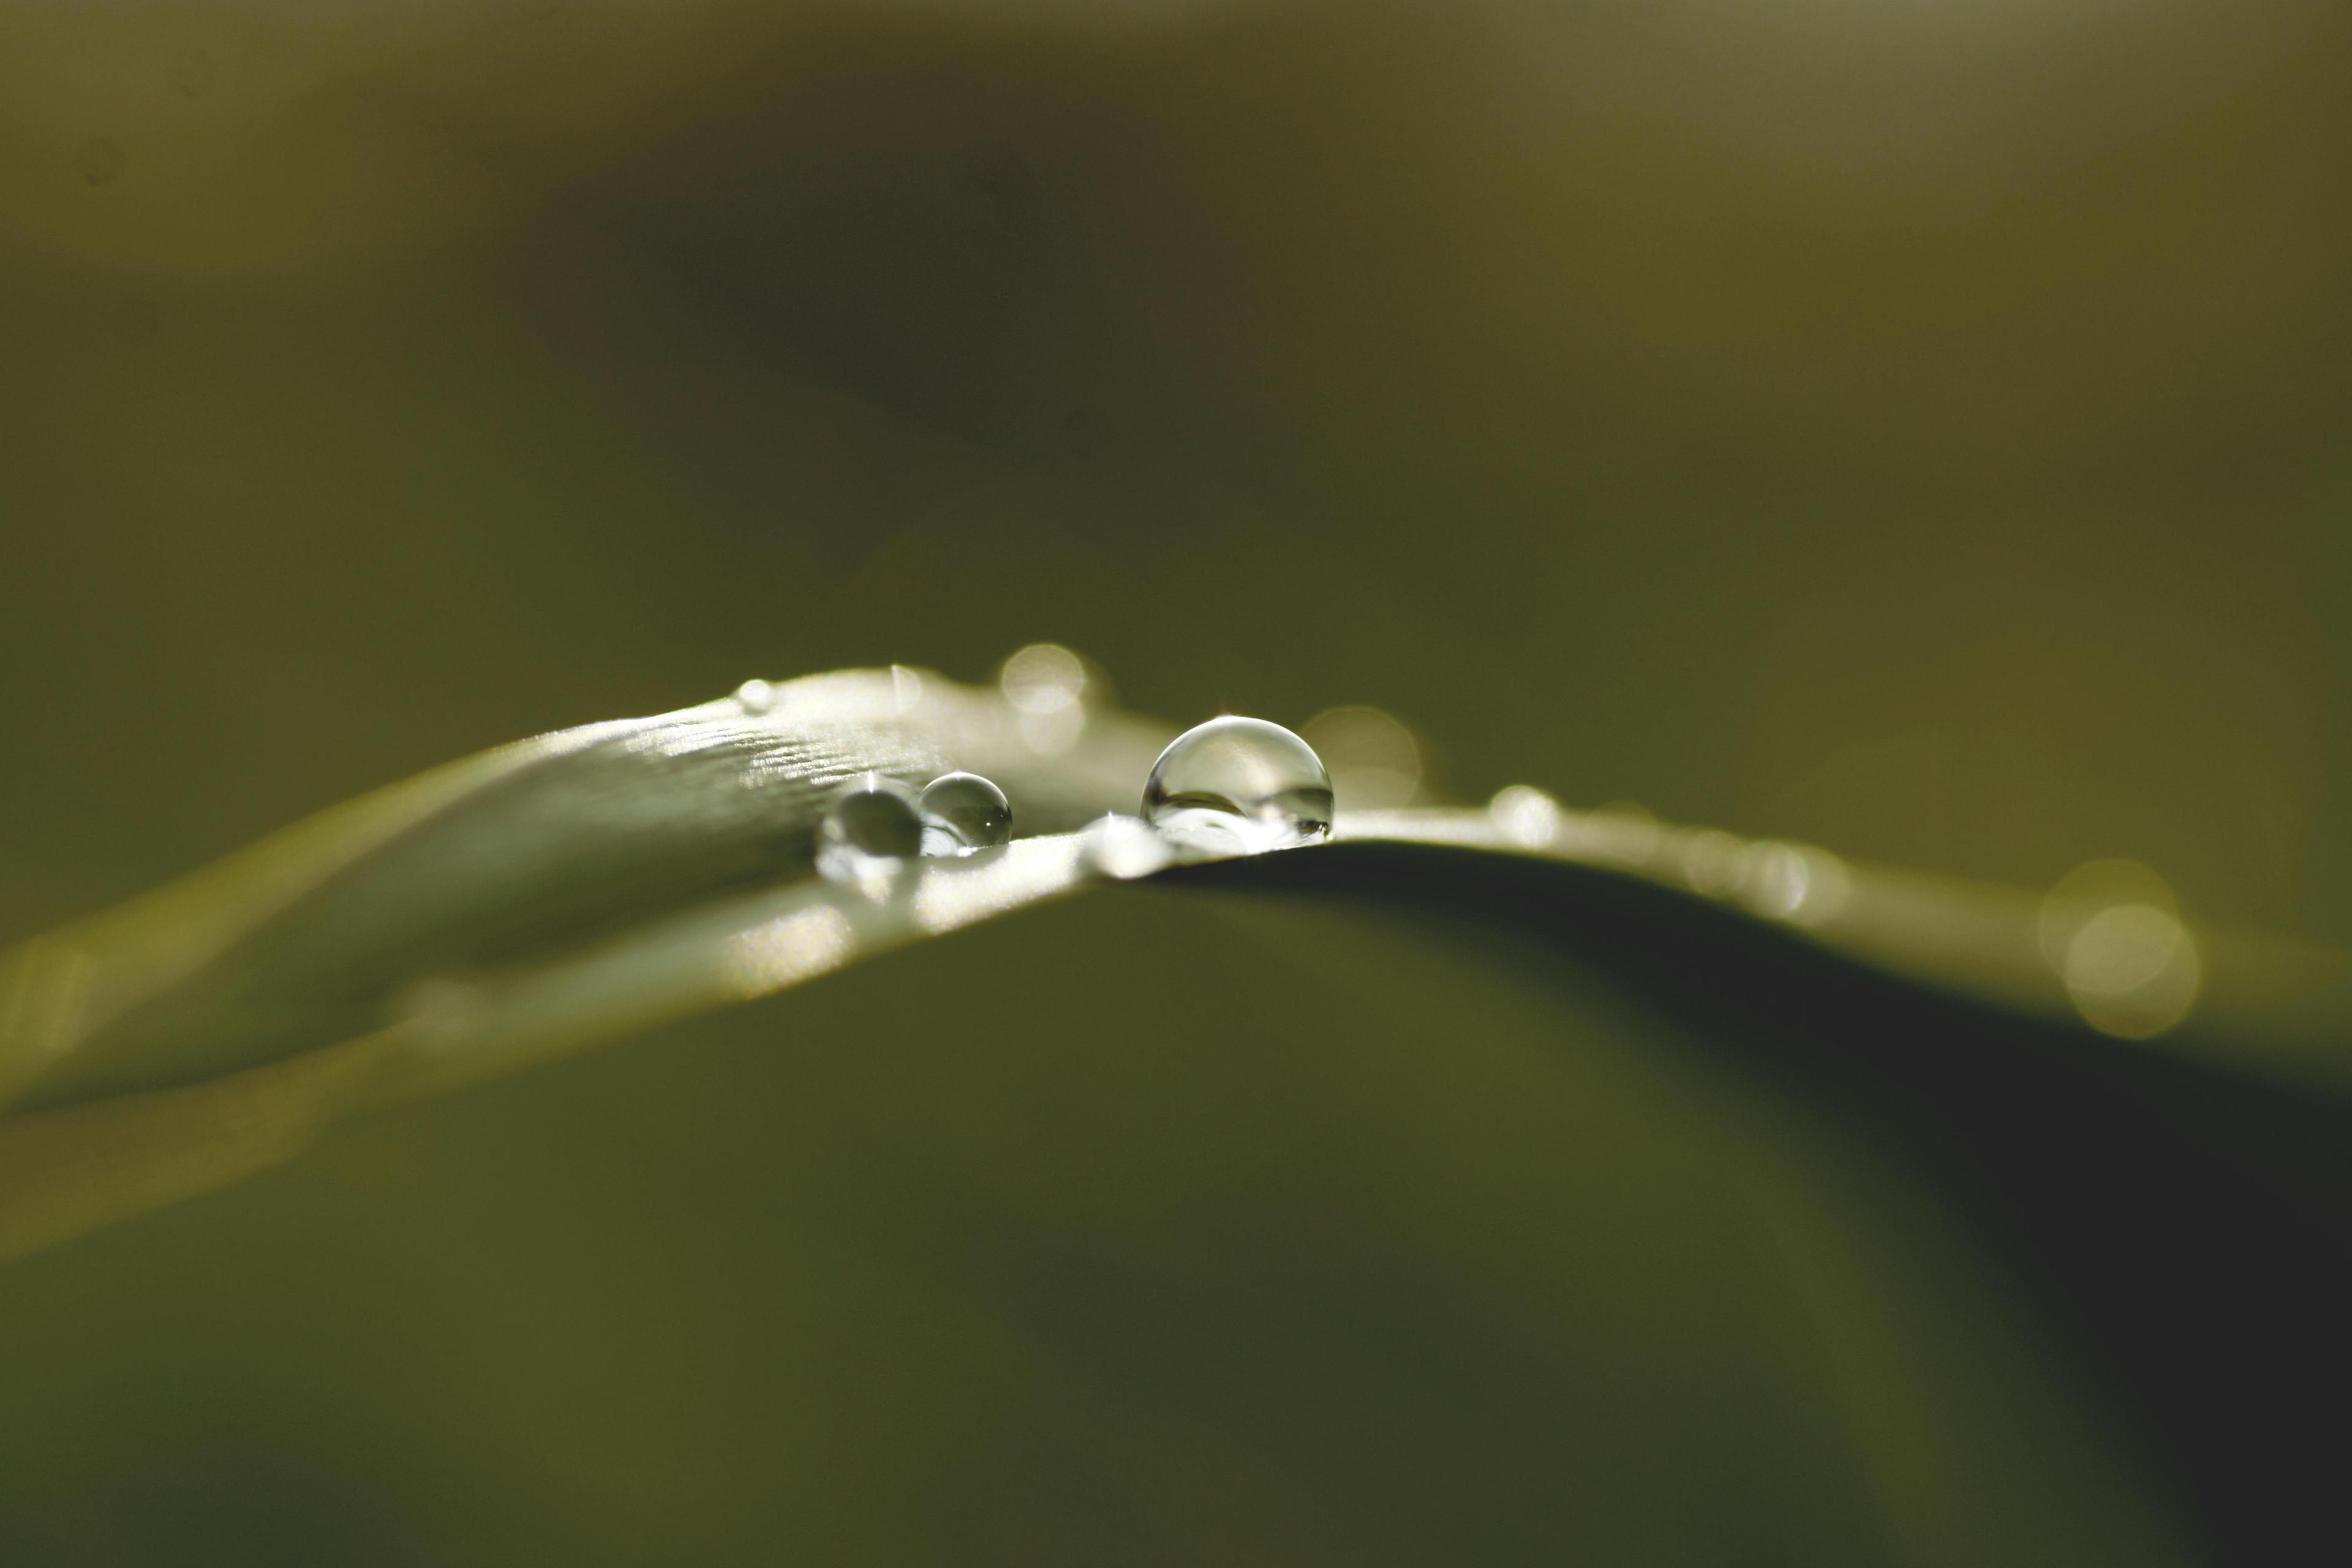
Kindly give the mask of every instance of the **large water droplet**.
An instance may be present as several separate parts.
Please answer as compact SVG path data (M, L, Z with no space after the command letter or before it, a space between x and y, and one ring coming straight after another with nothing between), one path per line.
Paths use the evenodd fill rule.
M1203 852L1252 854L1319 840L1330 834L1334 797L1328 774L1314 750L1296 733L1268 721L1227 715L1195 727L1172 742L1155 763L1144 790L1143 816L1173 844Z
M924 824L913 789L886 775L868 773L844 785L836 794L819 824L815 865L821 874L836 882L861 883L895 869L897 862L921 853Z
M918 803L922 817L922 852L927 855L957 855L1004 844L1009 840L1012 815L1007 796L992 781L975 773L960 771L939 776L922 790Z

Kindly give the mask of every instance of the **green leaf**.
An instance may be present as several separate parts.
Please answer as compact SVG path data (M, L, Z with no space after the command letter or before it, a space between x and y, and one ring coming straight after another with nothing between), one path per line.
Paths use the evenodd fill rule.
M1129 801L1165 728L1097 713L1078 745L1044 756L1021 742L1020 713L995 698L902 669L824 676L771 689L756 713L733 698L667 715L564 731L450 765L315 819L129 907L26 945L0 965L0 1097L28 1107L0 1124L0 1255L21 1251L276 1163L338 1120L786 986L869 954L1078 888L1086 870L1070 826ZM1547 805L1538 849L1571 908L1603 912L1660 883L1708 929L1701 945L1746 941L1741 922L1710 921L1694 886L1748 900L1822 942L1893 971L2032 1014L2063 1014L2066 993L2036 950L2032 903L2013 894L1855 868L1820 850L1674 830L1623 815L1562 816ZM1027 839L971 863L938 866L881 897L810 876L811 832L827 790L866 769L915 778L953 764L992 773L1013 791ZM2174 1040L2239 1066L2343 1083L2346 966L2332 958L2207 935L2198 1026ZM1342 828L1353 838L1474 852L1496 879L1535 836L1486 812L1360 813ZM1424 855L1400 871L1398 886L1422 889ZM1307 874L1286 858L1275 877Z
M2305 1225L2342 1191L2343 966L2331 956L2198 931L2189 1006L2146 1042L2095 1033L2074 1015L2131 1021L2052 968L2037 900L1539 800L1342 817L1341 843L1120 882L1093 874L1076 826L1131 799L1165 728L1095 712L1075 747L1042 756L1001 699L899 670L793 682L754 714L735 700L530 741L381 792L128 908L19 949L0 971L0 1253L22 1255L317 1151L300 1174L16 1266L12 1355L58 1343L74 1302L190 1289L185 1255L278 1258L278 1288L215 1281L140 1354L223 1361L199 1401L294 1400L331 1389L408 1451L458 1454L406 1508L472 1519L525 1450L575 1496L551 1529L571 1561L650 1528L683 1560L724 1556L759 1537L760 1454L780 1443L850 1489L792 1504L783 1535L811 1549L865 1521L857 1555L924 1555L881 1521L928 1510L1022 1556L1150 1538L1172 1557L2156 1563L2182 1557L2200 1531L2241 1542L2259 1481L2206 1436L2228 1391L2169 1388L2151 1366L2188 1325L2242 1322L2165 1272L2168 1243L2229 1246L2169 1206L2194 1189L2269 1205L2244 1240ZM872 767L914 778L954 764L1005 784L1026 838L864 889L809 875L810 828L833 781ZM368 1281L406 1257L469 1301L427 1363L476 1387L455 1405L318 1335L320 1322L404 1323ZM532 1335L618 1278L651 1321L717 1335L711 1364L662 1352L583 1400L582 1356ZM0 1372L58 1421L51 1457L0 1454L24 1476L104 1438L63 1415L92 1370L82 1354ZM2135 1213L2064 1167L2070 1118L2122 1117L2102 1145L2154 1207ZM639 1034L639 1048L478 1096L442 1091ZM799 1378L829 1356L859 1374L746 1403L733 1376ZM858 1423L871 1406L935 1433L910 1449ZM2190 1500L2156 1503L2150 1477L2183 1473ZM650 1440L675 1473L639 1475L627 1456ZM406 1107L320 1147L338 1122ZM2242 1282L2289 1262L2233 1257Z

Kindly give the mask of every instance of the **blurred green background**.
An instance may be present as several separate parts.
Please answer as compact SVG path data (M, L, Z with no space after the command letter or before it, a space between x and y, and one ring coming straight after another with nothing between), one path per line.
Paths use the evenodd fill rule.
M897 659L977 679L1023 641L1058 638L1101 659L1130 704L1181 721L1228 706L1296 722L1337 701L1381 703L1421 728L1463 793L1517 780L1890 860L2042 885L2093 856L2147 860L2202 915L2352 938L2352 18L2339 4L1797 0L1778 4L877 4L16 3L0 24L0 924L18 931L93 907L362 788L519 732L702 699L745 678Z
M14 0L0 35L0 939L84 913L367 787L521 733L709 698L742 679L900 660L980 679L1020 643L1053 637L1100 659L1129 705L1175 720L1375 702L1414 724L1461 795L1517 781L1906 864L2040 885L2096 856L2147 861L2200 916L2352 942L2352 11L2333 0L2146 7L2103 0L1612 4L999 0L847 4ZM1621 1327L1725 1293L1710 1243L1654 1255L1635 1229L1715 1214L1713 1133L1617 1163L1538 1131L1445 1202L1384 1195L1345 1151L1393 1175L1408 1123L1457 1160L1550 1074L1581 1105L1601 1068L1497 1059L1322 1104L1366 1035L1447 1039L1461 1019L1306 1024L1262 1125L1245 1044L1296 1005L1262 949L1132 912L1059 934L1095 964L1073 1040L1112 1038L1139 989L1235 998L1136 1046L1128 1078L937 1000L984 983L992 949L922 955L624 1054L370 1130L309 1167L23 1266L7 1298L11 1535L35 1561L271 1560L756 1560L770 1538L809 1556L1109 1559L1208 1491L1230 1504L1167 1560L1443 1559L1466 1517L1538 1519L1560 1407L1637 1421L1687 1343L1726 1357L1613 1471L1579 1461L1581 1534L1469 1541L1472 1561L1573 1545L1661 1559L2026 1561L1937 1518L1911 1429L1979 1430L1890 1394L1893 1426L1840 1435L1751 1321L1665 1329L1617 1384L1505 1395L1587 1307ZM2053 1430L2055 1524L2021 1504L2017 1529L2064 1562L2148 1560L2097 1441L1986 1392L1985 1447ZM1371 1514L1250 1487L1349 1431L1328 1497L1405 1496L1404 1428L1460 1458L1448 1510ZM1905 1505L1841 1548L1815 1527L1884 1505L1806 1455L1890 1454ZM1034 1125L982 1098L1004 1142L939 1151L996 1070L1064 1110ZM1302 1300L1365 1302L1362 1322L1265 1328L1252 1291L1295 1267ZM1564 1236L1621 1270L1619 1290L1522 1276ZM1055 1296L1076 1237L1125 1237L1127 1274ZM1325 1425L1249 1447L1234 1409L1296 1397ZM1163 1429L1106 1392L1141 1380L1213 1413ZM1474 1244L1462 1232L1528 1190L1581 1194ZM1209 1199L1229 1151L1295 1203ZM1651 1489L1683 1462L1731 1522ZM1635 1095L1633 1126L1686 1128L1687 1104ZM1341 1394L1382 1367L1405 1380L1354 1415ZM1790 1477L1828 1489L1757 1535ZM1972 1363L1945 1342L1917 1363L1965 1384ZM1742 1468L1785 1426L1788 1477ZM1220 1358L1265 1333L1277 1377ZM1691 1458L1690 1420L1743 1460ZM1151 1341L1157 1291L1195 1304ZM1469 1366L1396 1348L1489 1345ZM927 1039L978 1053L942 1080ZM1161 941L1183 984L1132 956ZM1330 939L1369 974L1387 950Z

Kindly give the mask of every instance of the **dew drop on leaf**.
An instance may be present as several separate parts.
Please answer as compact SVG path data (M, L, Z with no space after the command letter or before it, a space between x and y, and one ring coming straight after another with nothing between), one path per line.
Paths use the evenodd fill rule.
M1253 854L1321 840L1331 831L1334 800L1329 776L1316 752L1300 737L1279 725L1252 718L1224 715L1182 733L1163 751L1150 772L1142 800L1143 817L1176 846L1206 853Z
M921 853L924 825L913 789L885 775L868 773L855 779L837 791L818 826L816 865L820 874L835 882L857 883L903 859Z
M1537 848L1551 846L1559 837L1564 815L1557 799L1540 789L1527 785L1510 785L1498 792L1490 801L1489 815L1498 829L1508 842L1523 847Z
M985 776L958 770L936 778L921 791L918 804L922 821L922 854L948 857L1002 845L1010 839L1012 811L1004 792Z

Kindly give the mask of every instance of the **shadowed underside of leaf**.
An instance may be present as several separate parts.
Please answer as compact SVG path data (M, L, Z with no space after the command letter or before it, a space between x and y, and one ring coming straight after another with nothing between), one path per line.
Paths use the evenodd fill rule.
M28 944L0 964L0 1100L23 1103L0 1127L0 1257L273 1163L353 1110L404 1100L792 984L865 955L1081 887L1087 866L1067 827L1126 805L1166 729L1110 713L1094 713L1076 742L1041 755L1001 699L901 668L813 678L660 717L588 726L484 753L331 812L127 908ZM1770 896L1779 922L1714 921L1726 933L1780 927L1929 984L1986 998L2028 1016L2063 1014L2066 995L2034 949L2032 903L1992 889L1868 871L1801 847L1759 847L1791 858L1799 896ZM1481 852L1496 872L1534 848L1556 882L1573 861L1594 868L1563 885L1564 909L1610 916L1628 898L1693 910L1736 840L1609 816L1557 817L1535 846L1522 825L1476 813L1418 811L1343 816L1342 837ZM951 765L989 773L1012 792L1024 840L972 862L932 865L885 889L840 888L809 875L813 826L833 785L866 770L915 779ZM2346 1081L2347 967L2338 960L2210 934L2200 1016L2171 1043L2234 1067L2334 1084ZM1666 962L1703 985L1708 940Z
M336 1119L784 986L880 950L1079 888L1087 868L1068 828L1131 800L1166 728L1097 712L1074 744L1040 755L1001 699L904 668L817 677L676 713L560 732L466 760L328 814L124 909L29 943L0 963L0 1101L23 1107L0 1121L0 1255L171 1197L177 1146L193 1192L283 1155ZM1822 851L1770 846L1811 873L1811 897L1780 900L1772 922L1719 921L1727 932L1777 926L1885 969L2032 1016L2064 1016L2067 997L2035 949L2032 902L1997 890L1853 868ZM830 788L869 769L914 779L951 765L989 773L1012 792L1024 839L998 854L929 868L887 890L841 889L810 876L812 831ZM1675 832L1644 821L1565 813L1539 845L1484 812L1420 811L1343 816L1342 837L1432 846L1588 870L1564 885L1565 908L1605 911L1663 885L1671 903L1709 909L1707 865L1745 848L1724 834ZM2347 967L2339 961L2209 933L2199 1015L2167 1045L2246 1069L2334 1084L2346 1081ZM333 1072L278 1065L333 1047Z
M774 993L879 952L1096 886L1120 903L1148 895L1095 876L1075 826L1132 798L1165 728L1098 712L1067 750L1040 755L1000 699L905 670L826 676L774 689L753 712L736 700L542 738L456 764L325 816L136 904L20 948L0 972L0 1257L25 1253L269 1168L350 1118ZM1927 1395L1922 1368L2017 1359L1932 1331L1906 1349L1886 1302L1906 1295L1918 1310L1976 1286L1893 1282L1890 1239L1922 1213L1909 1198L1868 1223L1828 1217L1836 1184L1890 1181L1887 1147L1948 1196L2100 1388L2162 1437L2166 1463L2229 1468L2210 1436L2253 1416L2226 1380L2163 1377L2193 1328L2241 1329L2212 1279L2296 1294L2273 1352L2293 1358L2335 1309L2273 1245L2281 1232L2310 1234L2317 1258L2347 1251L2331 1201L2343 1190L2344 967L2332 957L2201 932L2202 989L2194 1016L2158 1042L2123 1044L2083 1030L2037 942L2031 899L1859 868L1804 847L1759 846L1602 815L1560 813L1539 837L1500 810L1346 814L1338 845L1254 860L1179 868L1153 883L1231 903L1269 954L1295 946L1285 910L1357 909L1414 934L1383 963L1348 970L1343 991L1381 988L1418 942L1494 952L1505 973L1576 976L1569 1016L1601 985L1708 1074L1768 1085L1764 1100L1865 1131L1861 1142L1768 1133L1738 1163L1749 1226L1811 1259L1795 1312L1825 1333L1843 1420L1883 1426ZM810 875L811 829L832 786L866 769L913 778L953 764L989 773L1009 789L1024 837L1000 850L852 888ZM1890 1428L1860 1447L1891 1468L1868 1481L1915 1544L1934 1539L1943 1441ZM2045 1546L2087 1529L2072 1560L2152 1561L2154 1538L2108 1477L2086 1493L2115 1516L1925 1560L2007 1561L2028 1536ZM2070 1168L2083 1119L2120 1118L2098 1142L2135 1192ZM1478 1008L1444 987L1429 1028L1477 1032ZM2024 1413L2029 1378L1991 1430L2049 1434L2067 1422ZM1795 873L1765 889L1722 876L1727 854ZM2055 1438L2083 1475L2093 1438ZM2266 1143L2272 1168L2250 1171L2240 1155ZM2135 1292L2161 1293L2170 1310L2141 1312ZM2238 1225L2191 1223L2223 1205ZM2326 1085L2315 1101L2277 1086ZM1142 983L1132 1005L1165 1011Z

